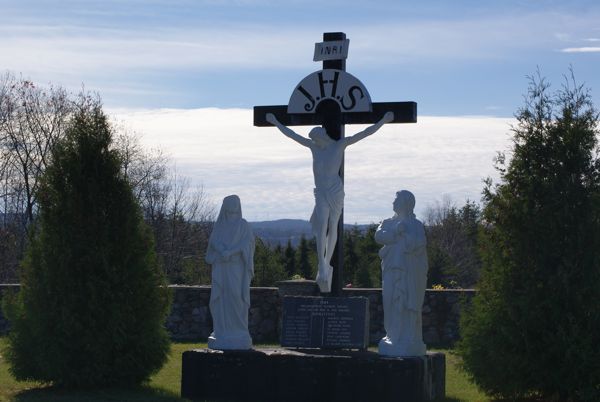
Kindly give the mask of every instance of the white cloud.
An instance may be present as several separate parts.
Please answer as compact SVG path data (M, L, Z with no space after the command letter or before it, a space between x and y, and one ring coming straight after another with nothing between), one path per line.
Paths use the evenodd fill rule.
M112 110L111 114L140 133L142 142L149 147L159 147L172 156L179 173L204 186L217 205L225 195L236 193L241 197L245 214L249 220L265 220L281 218L295 218L308 219L313 206L311 160L310 152L282 135L274 128L258 128L252 126L252 111L244 109L212 109L187 110ZM493 166L493 159L497 151L507 150L510 119L486 117L437 117L423 116L417 124L384 126L378 133L349 148L346 153L346 192L345 211L347 223L361 223L376 222L390 214L393 195L398 189L405 188L414 192L417 198L417 212L422 213L426 207L448 194L460 205L468 198L479 202L483 177L496 176ZM347 126L346 133L350 135L360 130L361 126ZM300 127L295 130L305 136L310 128Z
M593 53L600 52L600 47L570 47L572 48L567 48L561 49L561 52L568 53Z

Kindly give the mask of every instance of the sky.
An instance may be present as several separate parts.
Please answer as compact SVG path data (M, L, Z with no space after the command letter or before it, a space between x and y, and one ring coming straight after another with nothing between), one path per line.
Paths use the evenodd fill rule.
M479 201L484 177L498 178L492 163L497 152L510 148L510 129L515 111L522 106L529 77L539 70L557 90L572 67L578 82L588 86L597 105L600 88L600 3L596 1L507 0L503 1L429 1L195 0L72 0L60 1L0 0L0 71L7 70L42 84L62 85L75 93L82 87L99 93L110 116L137 133L144 146L163 149L171 158L179 176L188 177L194 185L201 185L217 206L225 195L239 193L247 220L289 218L308 219L313 205L310 153L272 129L252 127L252 106L286 104L295 86L307 75L321 68L321 64L312 61L314 43L321 41L323 32L345 31L350 41L347 69L367 87L374 102L413 101L418 102L418 124L393 124L347 150L345 222L374 223L390 215L395 190L410 189L417 197L417 215L423 217L427 208L449 197L459 206L468 199ZM365 126L346 126L347 136L361 130ZM307 134L308 128L297 128L298 133Z

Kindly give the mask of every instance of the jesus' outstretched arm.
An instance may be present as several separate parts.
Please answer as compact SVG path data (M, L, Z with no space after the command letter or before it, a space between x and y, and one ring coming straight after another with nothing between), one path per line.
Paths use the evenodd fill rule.
M292 130L280 123L277 119L271 112L266 115L266 121L276 126L283 134L302 145L310 148L312 141L309 139L298 134Z
M394 113L389 111L377 122L377 123L354 135L344 138L345 146L351 145L357 142L374 133L378 130L386 123L393 121L394 117Z

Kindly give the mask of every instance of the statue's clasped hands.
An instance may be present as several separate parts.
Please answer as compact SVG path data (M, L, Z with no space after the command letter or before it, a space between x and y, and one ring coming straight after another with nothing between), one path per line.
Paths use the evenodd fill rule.
M234 253L233 250L226 248L228 247L224 244L220 244L217 249L219 253L224 260L228 260Z
M396 232L398 235L402 235L406 231L406 227L404 223L405 222L398 222L396 226Z

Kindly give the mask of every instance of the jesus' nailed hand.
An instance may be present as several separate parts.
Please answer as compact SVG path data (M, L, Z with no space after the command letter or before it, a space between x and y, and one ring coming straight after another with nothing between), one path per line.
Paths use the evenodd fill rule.
M383 124L393 121L394 117L393 112L387 112L377 123L354 135L336 141L330 138L324 127L317 127L312 129L309 134L309 138L302 136L280 123L272 113L266 114L266 121L276 126L283 134L302 145L310 149L313 159L313 165L315 205L311 218L312 229L316 239L318 259L318 271L316 281L322 293L331 293L331 281L333 269L330 264L337 239L337 232L338 222L343 208L344 194L343 184L339 174L343 159L345 148L376 132Z

